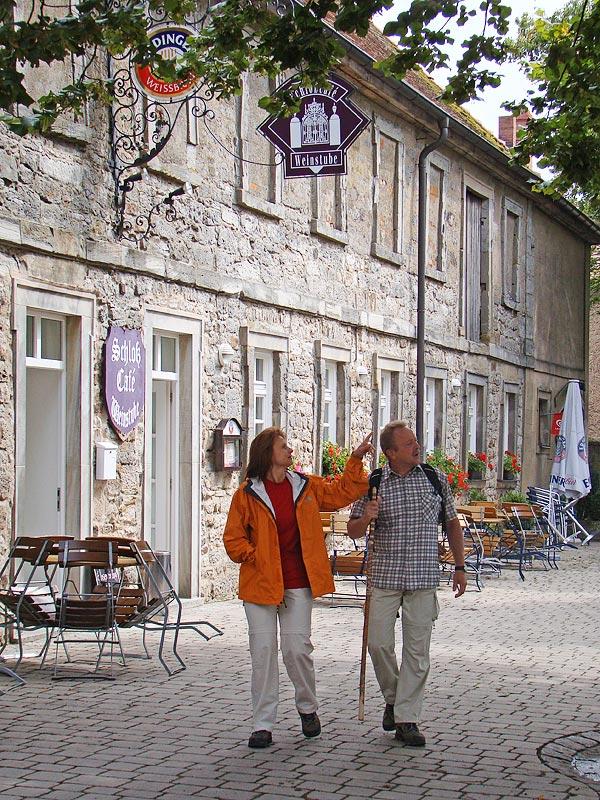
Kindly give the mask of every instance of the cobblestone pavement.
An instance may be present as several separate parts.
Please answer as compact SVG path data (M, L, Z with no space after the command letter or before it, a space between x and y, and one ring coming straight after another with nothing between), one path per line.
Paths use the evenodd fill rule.
M357 722L357 687L362 618L357 608L333 608L319 601L314 613L314 638L323 733L318 740L303 739L288 679L282 676L280 717L274 733L274 747L258 752L246 748L250 724L249 669L244 615L240 602L186 605L186 617L201 616L223 627L225 635L203 644L194 633L183 633L181 650L189 665L185 672L169 680L157 661L130 660L115 682L50 681L49 669L37 670L32 659L21 670L28 683L0 697L0 798L9 800L37 797L52 800L209 798L213 800L354 800L361 797L376 800L490 800L508 798L556 800L598 798L596 787L578 779L565 760L566 775L552 769L561 759L541 761L537 751L563 737L600 740L598 587L600 544L564 553L558 572L528 572L523 584L512 569L456 601L445 583L440 589L441 613L432 642L432 669L422 727L429 741L424 750L405 748L380 728L383 705L369 664L365 723ZM125 631L126 652L140 652L139 635ZM8 686L8 679L0 675L0 688ZM76 652L94 655L81 645Z

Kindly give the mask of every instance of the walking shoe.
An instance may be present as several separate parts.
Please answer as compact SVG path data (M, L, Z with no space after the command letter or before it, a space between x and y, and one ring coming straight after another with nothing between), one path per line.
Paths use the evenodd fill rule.
M392 704L386 703L382 721L382 726L384 730L389 732L396 730L396 725L394 719L394 705Z
M321 732L321 726L319 718L315 711L311 713L300 714L303 735L308 738L311 738L319 736Z
M272 745L272 735L270 731L262 730L251 732L251 734L248 743L248 747L253 748L265 748Z
M419 730L417 724L413 722L396 724L396 728L395 739L401 741L406 745L416 747L422 747L426 745L426 740L423 734Z

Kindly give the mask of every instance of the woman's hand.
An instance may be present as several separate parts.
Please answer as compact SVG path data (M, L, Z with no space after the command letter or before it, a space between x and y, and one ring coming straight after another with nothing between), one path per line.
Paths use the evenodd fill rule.
M351 454L354 458L363 459L367 455L373 455L375 451L374 447L371 443L372 433L369 433L361 443Z

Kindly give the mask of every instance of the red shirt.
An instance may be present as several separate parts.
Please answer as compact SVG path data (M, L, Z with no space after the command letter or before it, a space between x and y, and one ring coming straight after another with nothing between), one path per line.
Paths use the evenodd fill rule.
M275 512L275 517L279 540L280 555L283 575L284 589L308 588L310 584L303 560L299 529L297 523L291 483L286 478L280 483L276 483L267 479L264 480L264 485Z

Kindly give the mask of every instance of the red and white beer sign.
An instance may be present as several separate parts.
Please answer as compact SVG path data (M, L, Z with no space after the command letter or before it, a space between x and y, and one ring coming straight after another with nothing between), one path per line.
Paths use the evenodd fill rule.
M555 437L560 435L563 412L561 411L552 415L551 426L551 436Z
M153 73L149 65L144 66L135 64L133 72L138 86L145 95L164 102L178 102L196 90L197 78L193 77L187 80L177 81L166 81ZM187 39L198 34L194 29L185 25L161 24L149 30L148 35L152 43L162 57L166 59L173 59L179 57L187 51Z

